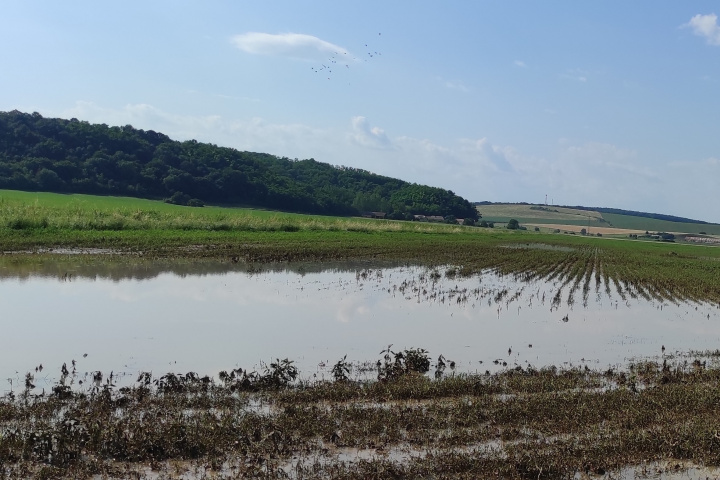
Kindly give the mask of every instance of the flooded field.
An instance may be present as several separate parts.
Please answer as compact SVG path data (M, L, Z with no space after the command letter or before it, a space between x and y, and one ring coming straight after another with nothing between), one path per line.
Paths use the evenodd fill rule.
M454 363L458 372L495 372L503 368L584 365L597 369L626 364L630 359L655 358L680 352L720 349L720 309L714 305L644 297L620 285L604 285L600 278L583 285L543 280L526 281L493 273L465 276L454 266L435 267L353 264L246 265L230 261L105 261L96 257L41 256L29 263L7 256L0 259L0 324L4 341L0 374L5 392L42 364L34 380L38 389L53 383L60 374L61 365L75 363L78 373L100 371L134 379L141 372L193 372L210 376L236 367L259 370L264 362L288 358L299 368L301 378L326 378L330 367L345 355L352 367L351 378L368 378L381 350L392 344L394 349L424 348L433 360L442 355Z
M677 301L620 283L604 284L601 276L541 277L499 275L494 270L475 275L453 265L434 267L369 263L248 265L234 259L154 261L125 257L110 261L99 255L0 257L0 291L2 336L0 414L0 478L186 479L221 478L390 478L716 478L720 472L720 366L720 308L707 302Z

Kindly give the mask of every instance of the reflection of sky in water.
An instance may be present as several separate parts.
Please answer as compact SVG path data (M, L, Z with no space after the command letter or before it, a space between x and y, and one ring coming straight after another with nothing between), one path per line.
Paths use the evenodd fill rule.
M233 367L260 368L259 362L288 357L296 361L305 377L317 372L320 361L331 365L347 353L349 361L374 361L389 343L396 349L419 347L427 349L434 360L441 353L464 371L498 369L493 363L497 358L511 365L583 364L602 368L638 356L658 356L662 344L670 351L716 349L720 344L720 310L714 307L653 302L597 296L593 283L587 307L583 307L582 292L576 292L574 307L565 306L566 290L559 310L549 311L557 285L538 283L524 285L490 274L463 279L442 278L435 287L437 298L427 299L434 291L429 280L419 286L420 296L409 287L404 294L395 288L428 272L423 268L390 268L363 278L347 270L316 273L271 272L252 275L237 271L198 276L163 273L149 279L108 280L77 277L67 282L46 277L4 278L0 283L2 343L0 357L0 378L19 377L41 363L46 367L45 373L55 377L62 363L77 359L79 371L96 370L135 373L149 369L156 374L193 371L211 375ZM468 300L459 304L447 291L467 288ZM496 304L495 293L506 287L509 294ZM485 289L484 298L471 292L475 288ZM507 303L521 289L518 299Z

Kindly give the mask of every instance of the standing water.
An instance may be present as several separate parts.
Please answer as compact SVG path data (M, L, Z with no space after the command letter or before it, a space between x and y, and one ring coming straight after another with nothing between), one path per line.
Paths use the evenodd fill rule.
M69 369L74 359L79 376L95 371L110 372L131 382L144 370L159 375L170 372L216 375L219 371L238 367L260 370L265 362L286 358L295 362L303 378L330 378L330 367L346 354L358 377L361 364L371 371L382 349L425 348L433 360L441 354L463 372L482 372L522 366L588 366L595 369L624 364L630 359L693 350L716 350L720 344L720 309L704 303L680 303L623 296L601 285L572 293L560 282L525 282L490 272L464 277L451 267L398 266L358 264L248 266L231 262L110 260L43 256L29 260L6 256L0 261L0 326L3 340L0 369L5 391L22 382L26 372L33 372L37 389L55 383L65 362Z

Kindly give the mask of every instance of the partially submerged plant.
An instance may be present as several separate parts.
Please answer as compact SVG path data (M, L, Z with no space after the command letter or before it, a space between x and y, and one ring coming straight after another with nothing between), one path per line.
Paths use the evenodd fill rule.
M394 353L391 345L382 351L387 373L398 372L380 381L349 381L346 356L336 363L339 381L295 382L298 370L289 359L272 361L260 374L239 369L219 373L219 380L191 372L158 376L142 371L133 385L113 388L116 375L89 374L103 380L70 386L66 378L56 384L64 395L0 396L0 479L29 478L344 478L572 478L589 474L619 474L623 467L674 459L676 472L695 464L720 465L718 416L720 371L716 357L695 355L636 362L623 369L517 367L490 375L457 374L435 380L415 372L429 366L427 350L413 348ZM453 368L442 354L435 364L435 369Z
M377 362L378 373L377 380L386 381L394 380L411 373L424 374L430 370L430 359L427 351L421 348L415 348L407 349L401 352L395 352L391 350L392 345L390 345L379 353L383 355L383 362L379 361Z
M348 376L350 372L350 364L346 360L348 355L346 355L340 360L332 367L331 371L333 378L336 382L341 382L348 381Z

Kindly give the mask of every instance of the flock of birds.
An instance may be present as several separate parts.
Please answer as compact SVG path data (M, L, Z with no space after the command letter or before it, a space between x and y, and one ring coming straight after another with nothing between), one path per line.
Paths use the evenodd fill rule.
M334 69L344 65L349 70L351 62L355 62L360 61L360 59L346 51L344 52L333 52L333 55L327 59L325 63L321 63L320 66L312 66L311 68L314 73L322 73L327 76L327 79L330 80ZM366 62L370 59L383 54L375 50L366 43L364 45L367 57L363 58L362 61ZM377 34L381 37L381 32Z

